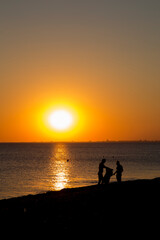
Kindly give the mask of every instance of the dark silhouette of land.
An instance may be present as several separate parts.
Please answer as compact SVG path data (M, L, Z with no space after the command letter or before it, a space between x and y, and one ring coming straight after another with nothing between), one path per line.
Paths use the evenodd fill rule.
M152 238L158 229L160 215L160 198L159 194L160 186L160 178L149 180L139 180L122 182L120 183L114 182L107 185L97 185L85 187L69 189L64 189L60 191L56 191L44 193L45 194L32 195L4 200L0 200L0 211L1 229L7 226L7 229L14 225L18 231L23 231L27 232L32 229L36 230L38 233L43 230L52 232L52 234L61 233L70 234L76 231L77 237L81 234L97 234L106 236L109 231L112 237L125 237L125 235L131 237L136 237L147 232L151 231Z

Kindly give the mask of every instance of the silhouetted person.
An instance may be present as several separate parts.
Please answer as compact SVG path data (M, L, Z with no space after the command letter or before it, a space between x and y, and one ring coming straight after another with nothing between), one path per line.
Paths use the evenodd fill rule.
M111 176L113 175L113 169L106 167L106 172L103 178L103 183L105 184L109 184Z
M116 164L117 164L116 172L113 174L116 174L117 182L120 183L121 183L122 174L123 170L123 168L119 161L118 160Z
M102 182L103 184L103 169L107 167L103 164L106 162L106 158L105 160L104 157L99 165L98 177L99 179L98 184L99 186Z

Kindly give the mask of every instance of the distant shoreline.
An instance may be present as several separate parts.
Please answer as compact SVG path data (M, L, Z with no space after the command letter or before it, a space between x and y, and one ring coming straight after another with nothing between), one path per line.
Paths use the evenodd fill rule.
M11 143L15 144L20 143L18 144L33 143L37 144L40 143L47 143L45 144L52 143L86 143L84 144L89 143L160 143L160 140L122 140L112 141L106 140L108 141L39 141L35 142L37 141L31 142L0 142L0 144L11 144Z

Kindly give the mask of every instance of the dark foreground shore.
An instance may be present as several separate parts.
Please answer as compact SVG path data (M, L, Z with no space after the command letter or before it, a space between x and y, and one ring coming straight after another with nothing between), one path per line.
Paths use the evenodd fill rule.
M33 229L37 229L39 234L44 229L53 233L70 233L77 232L77 238L79 234L90 233L95 234L103 233L105 237L109 231L114 236L119 235L123 237L125 233L130 235L130 237L139 232L145 233L152 229L154 235L158 229L160 216L160 178L150 180L139 180L122 182L121 184L111 183L106 186L97 186L99 185L70 189L64 189L60 191L51 192L43 193L45 194L32 195L4 200L0 200L0 209L1 229L7 226L7 230L11 227L16 226L14 230L23 230L27 231Z

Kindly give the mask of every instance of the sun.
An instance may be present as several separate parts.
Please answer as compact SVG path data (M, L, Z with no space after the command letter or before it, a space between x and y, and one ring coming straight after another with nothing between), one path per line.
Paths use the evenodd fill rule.
M48 118L50 126L59 131L62 131L67 129L71 126L73 122L73 118L72 114L68 111L63 109L60 109L56 110L50 114L49 119Z

